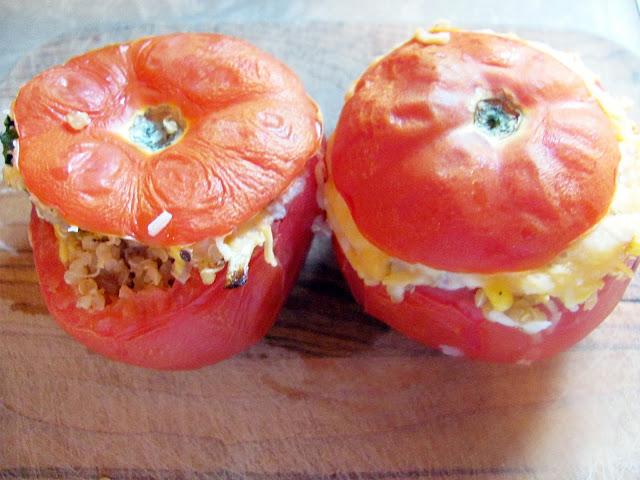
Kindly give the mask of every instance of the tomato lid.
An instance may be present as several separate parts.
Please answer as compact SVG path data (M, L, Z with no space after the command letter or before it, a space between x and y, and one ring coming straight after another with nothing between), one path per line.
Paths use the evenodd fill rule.
M202 239L228 233L274 200L304 168L306 162L320 148L322 133L320 113L293 72L276 59L244 41L223 35L181 33L136 40L91 51L41 73L21 88L12 109L19 136L19 167L28 190L44 204L55 209L69 223L90 231L132 237L146 244L163 246L192 243Z
M377 247L400 259L448 271L488 273L522 270L544 266L606 214L614 193L620 151L612 123L590 91L583 78L551 54L516 38L486 33L440 31L430 39L415 37L369 67L358 81L340 116L330 154L332 177L362 234Z

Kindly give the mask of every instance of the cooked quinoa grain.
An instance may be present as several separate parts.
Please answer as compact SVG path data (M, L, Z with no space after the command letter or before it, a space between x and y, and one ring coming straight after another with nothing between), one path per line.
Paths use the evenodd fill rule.
M304 179L296 179L281 198L229 235L204 240L192 245L163 248L146 246L134 240L84 231L58 222L53 223L59 249L59 257L66 268L63 280L75 289L78 296L77 307L88 310L99 310L116 301L146 288L171 288L175 282L185 283L192 275L198 275L205 285L213 284L219 271L227 267L225 282L225 288L239 287L246 282L249 271L249 264L256 249L261 246L266 264L277 266L271 227L274 221L280 220L286 213L286 205L304 188Z

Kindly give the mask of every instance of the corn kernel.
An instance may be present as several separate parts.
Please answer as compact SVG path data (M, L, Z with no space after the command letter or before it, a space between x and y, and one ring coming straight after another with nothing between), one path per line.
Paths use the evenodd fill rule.
M173 266L172 271L176 277L180 277L185 271L186 267L186 263L180 255L181 247L169 247L168 252L169 256L175 260Z
M501 312L508 310L513 304L513 296L506 283L499 280L495 280L486 285L483 290L494 310Z

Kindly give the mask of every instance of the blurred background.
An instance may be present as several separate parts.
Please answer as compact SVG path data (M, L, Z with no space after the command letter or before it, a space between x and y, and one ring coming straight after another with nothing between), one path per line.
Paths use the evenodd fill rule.
M248 23L252 22L299 23L314 21L380 23L414 23L418 25L428 24L437 19L447 18L457 25L483 27L506 25L519 28L543 28L551 30L567 30L587 32L606 37L640 55L640 17L636 0L477 0L413 0L394 2L383 0L331 0L310 2L302 0L253 1L249 0L105 0L98 2L79 0L0 0L0 78L6 75L21 56L63 33L78 30L101 30L143 23L198 23L210 21L214 23Z

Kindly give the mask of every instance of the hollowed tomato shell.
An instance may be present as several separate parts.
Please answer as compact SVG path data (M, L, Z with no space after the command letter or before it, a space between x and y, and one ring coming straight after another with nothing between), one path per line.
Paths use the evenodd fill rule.
M296 279L304 260L312 237L311 224L319 211L316 200L316 183L313 171L317 159L309 161L304 174L306 179L305 188L287 207L287 215L273 225L274 249L279 266L273 268L264 261L262 250L258 249L250 263L248 281L244 286L233 289L224 289L225 270L221 271L213 284L204 285L195 271L184 285L177 282L168 290L152 287L122 299L100 311L87 311L76 307L77 295L64 281L65 266L59 261L57 242L51 225L32 212L30 228L36 270L39 276L41 293L52 316L65 331L94 351L116 360L144 367L159 369L192 369L215 363L241 351L261 339L274 322Z
M573 313L562 306L558 307L560 315L553 326L534 335L487 320L474 302L474 291L469 289L449 290L420 286L411 292L407 292L401 302L393 302L383 286L367 286L349 263L334 236L333 244L339 266L347 281L353 295L365 312L411 338L429 347L451 353L463 355L468 358L501 363L530 362L548 358L571 347L592 331L611 313L622 297L630 281L607 277L603 288L599 291L596 305L590 310L579 309ZM637 261L633 268L637 270Z

